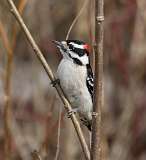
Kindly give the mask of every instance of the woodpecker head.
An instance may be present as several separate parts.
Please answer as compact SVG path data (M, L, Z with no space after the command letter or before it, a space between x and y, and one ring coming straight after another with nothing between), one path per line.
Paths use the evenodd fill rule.
M60 41L62 42L56 41L52 41L56 44L64 58L78 65L82 65L81 66L89 64L89 45L81 41L77 40L68 40L64 41Z

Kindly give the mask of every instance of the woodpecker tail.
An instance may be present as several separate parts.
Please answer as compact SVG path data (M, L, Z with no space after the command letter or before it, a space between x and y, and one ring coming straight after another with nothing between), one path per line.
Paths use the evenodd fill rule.
M88 121L90 120L85 119L81 119L81 120L84 126L85 125L89 130L90 132L92 129L92 120Z
M89 130L90 131L91 131L92 127L91 123L90 123L86 126Z

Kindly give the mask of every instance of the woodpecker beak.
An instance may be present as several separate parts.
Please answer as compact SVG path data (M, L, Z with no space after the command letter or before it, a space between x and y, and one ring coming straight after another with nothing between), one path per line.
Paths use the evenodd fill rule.
M57 47L62 47L63 46L61 42L54 40L52 40L53 43L57 45Z
M58 48L64 52L64 55L67 51L67 48L65 47L67 47L64 41L60 42L55 40L52 40L53 44L54 42ZM63 54L63 53L62 52L62 54Z

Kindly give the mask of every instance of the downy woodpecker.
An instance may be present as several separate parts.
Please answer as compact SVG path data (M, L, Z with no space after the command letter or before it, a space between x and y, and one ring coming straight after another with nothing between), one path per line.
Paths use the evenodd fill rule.
M60 41L62 42L56 41L52 41L56 44L60 51L63 57L58 67L57 74L57 78L59 79L60 83L61 86L66 96L69 100L73 108L73 111L77 111L81 120L83 124L87 126L90 131L91 129L92 118L93 102L93 84L94 86L93 79L93 75L89 60L89 48L88 44L78 40L68 40L64 41Z

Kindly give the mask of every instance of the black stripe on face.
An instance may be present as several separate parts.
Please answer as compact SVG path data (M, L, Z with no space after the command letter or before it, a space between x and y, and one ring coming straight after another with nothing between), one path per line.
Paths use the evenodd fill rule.
M72 58L74 63L82 66L83 65L81 61L80 60L76 58Z
M78 44L79 45L83 45L85 43L83 41L75 40L68 40L66 41L68 45L70 45L68 44L72 42Z
M60 50L61 48L63 52L67 52L67 49L63 46L59 46Z
M79 59L75 58L73 58L69 53L69 58L70 56L71 60L72 58L74 63L79 65L82 66L83 65L81 61Z
M71 44L69 44L69 49L75 53L79 56L81 57L82 56L86 53L86 50L84 49L76 48Z

